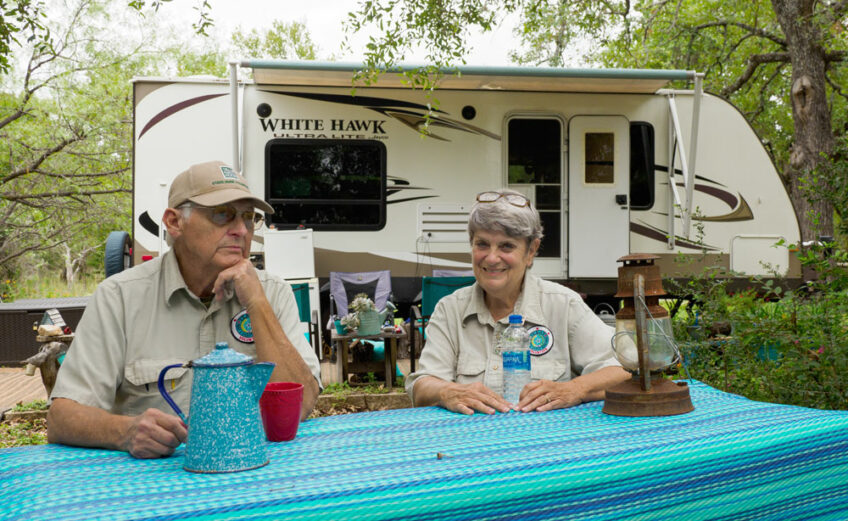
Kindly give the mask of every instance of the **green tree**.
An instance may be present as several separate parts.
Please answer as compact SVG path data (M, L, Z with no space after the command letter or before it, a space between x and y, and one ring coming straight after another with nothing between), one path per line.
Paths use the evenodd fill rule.
M237 51L244 57L271 59L289 59L316 60L317 49L311 38L305 25L299 22L288 23L280 20L274 20L271 24L271 28L263 31L253 29L246 33L239 26L233 34L232 42Z
M9 279L25 267L29 273L47 270L61 272L70 283L78 274L92 268L99 273L103 265L103 245L110 230L131 230L132 154L132 77L137 76L178 76L205 75L226 76L228 51L221 42L169 30L148 11L140 12L124 4L98 0L77 0L69 4L57 2L50 3L50 17L43 19L45 33L51 35L50 46L34 40L13 46L15 52L7 55L11 68L0 76L0 153L5 160L0 164L0 274ZM254 33L256 49L286 49L286 37L292 37L291 51L302 57L315 51L303 24L278 24L261 40L261 33ZM156 9L159 3L131 7ZM120 31L103 30L120 26Z
M35 259L32 254L58 248L65 260L57 263L70 278L84 263L84 258L92 251L90 239L103 240L110 229L125 228L127 212L118 209L129 206L130 193L128 86L123 85L122 69L131 53L123 55L115 51L114 43L91 39L107 15L95 2L81 1L66 14L66 26L55 26L52 46L33 45L29 48L20 73L11 73L3 77L4 92L0 98L0 152L5 160L0 167L0 265L7 276L13 274L24 257Z
M11 65L9 58L11 54L13 46L20 45L22 39L42 47L50 47L50 34L44 23L44 7L42 2L29 0L0 0L0 73L5 73L10 69Z

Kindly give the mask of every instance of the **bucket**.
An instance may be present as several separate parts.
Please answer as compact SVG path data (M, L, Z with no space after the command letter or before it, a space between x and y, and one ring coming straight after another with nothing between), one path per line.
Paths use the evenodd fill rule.
M371 336L380 334L381 328L380 316L377 312L373 310L361 311L358 313L360 324L357 333L363 336Z

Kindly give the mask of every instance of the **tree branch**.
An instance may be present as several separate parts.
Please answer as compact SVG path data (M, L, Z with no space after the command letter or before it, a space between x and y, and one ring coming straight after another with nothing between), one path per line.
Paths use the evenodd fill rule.
M119 189L78 192L69 190L65 191L47 193L33 194L9 194L11 193L2 194L2 197L10 201L15 201L24 202L28 200L62 197L94 196L99 195L119 193L132 193L132 189L120 188Z
M29 164L10 172L8 176L2 180L3 184L34 171L47 159L54 154L57 153L73 142L79 141L82 137L78 136L73 138L67 138L58 143L53 147L47 150Z
M748 57L746 69L732 84L724 88L721 92L722 96L726 97L740 89L743 85L749 81L759 66L765 63L784 62L790 62L790 57L788 53L769 53L765 54L752 55Z
M41 174L50 177L63 178L61 179L70 178L91 178L106 177L120 174L125 172L129 169L128 168L120 168L112 171L89 173L77 173L65 174L39 169L33 169L32 172Z
M733 21L722 20L698 25L693 27L694 31L715 27L721 27L725 28L730 27L737 27L745 30L752 34L769 40L777 44L782 48L786 48L786 41L782 38L767 32L762 29L742 23Z

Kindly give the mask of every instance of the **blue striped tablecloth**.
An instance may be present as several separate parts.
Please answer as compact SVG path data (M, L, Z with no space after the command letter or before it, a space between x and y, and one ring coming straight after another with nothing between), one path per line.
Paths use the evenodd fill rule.
M686 415L657 418L625 418L602 414L602 401L554 412L464 416L432 407L335 416L304 422L295 441L268 445L271 463L261 469L229 474L201 475L182 470L182 448L170 459L135 460L123 453L52 445L0 450L0 520L298 519L343 520L371 519L468 520L545 519L617 520L628 519L735 520L848 519L848 412L824 411L750 401L695 382L691 385L695 411Z

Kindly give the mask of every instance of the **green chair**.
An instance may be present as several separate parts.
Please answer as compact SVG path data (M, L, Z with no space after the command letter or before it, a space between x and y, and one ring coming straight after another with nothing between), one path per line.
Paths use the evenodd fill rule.
M320 347L318 337L318 319L317 312L311 310L311 305L309 293L309 283L293 283L291 286L298 307L300 322L305 324L306 328L305 336L320 360Z
M410 372L415 372L416 346L416 340L420 335L422 348L426 339L424 331L435 307L439 300L460 288L472 285L475 281L474 276L454 276L450 277L422 277L421 306L412 305L409 329L410 363Z

